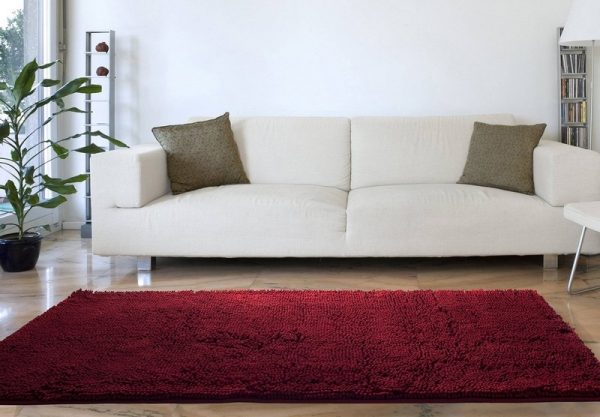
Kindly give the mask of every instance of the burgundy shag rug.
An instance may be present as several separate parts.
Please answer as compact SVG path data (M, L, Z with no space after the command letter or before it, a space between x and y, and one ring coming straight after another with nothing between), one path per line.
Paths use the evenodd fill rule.
M157 402L220 402L241 401L264 402L519 402L600 400L600 364L591 352L536 291L302 291L126 292L78 291L0 343L0 404Z

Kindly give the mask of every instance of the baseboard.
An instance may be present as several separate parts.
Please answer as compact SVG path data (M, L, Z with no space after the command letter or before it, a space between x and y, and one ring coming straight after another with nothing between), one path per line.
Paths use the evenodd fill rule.
M62 226L63 230L79 230L84 223L85 225L85 222L71 221L66 221L62 223Z

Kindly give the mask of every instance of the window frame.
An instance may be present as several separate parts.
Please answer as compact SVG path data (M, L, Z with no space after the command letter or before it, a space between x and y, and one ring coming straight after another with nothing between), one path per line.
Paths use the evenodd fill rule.
M37 56L38 62L44 63L54 61L60 58L63 51L59 47L59 41L62 45L63 29L62 25L63 5L63 0L36 0L38 4L38 45ZM24 228L30 228L38 226L49 225L52 232L60 229L60 208L48 209L34 206L29 213ZM40 130L40 140L58 137L58 124L56 118L53 121ZM62 69L60 64L41 70L44 78L61 79ZM51 176L56 176L58 171L58 161L55 159L44 166L44 173ZM46 105L37 116L39 125L56 109L53 109L54 104ZM1 213L0 220L4 223L16 223L16 216L12 213ZM40 155L40 161L47 160L44 158L52 158L51 152L47 151ZM10 226L5 229L3 234L8 234L16 232L15 226ZM44 89L41 94L49 95L56 87ZM53 193L45 192L44 197L51 198ZM41 234L47 234L48 232L42 229Z

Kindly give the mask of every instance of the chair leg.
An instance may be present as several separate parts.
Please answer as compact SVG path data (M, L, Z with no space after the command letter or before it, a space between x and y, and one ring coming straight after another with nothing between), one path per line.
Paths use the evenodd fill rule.
M156 257L146 256L138 256L137 259L137 270L140 271L150 271L156 269Z
M582 230L578 245L570 275L567 287L567 292L571 295L575 295L584 293L590 291L600 289L600 285L583 288L575 291L572 287L574 280L581 251L585 237L586 232L587 228L583 226Z

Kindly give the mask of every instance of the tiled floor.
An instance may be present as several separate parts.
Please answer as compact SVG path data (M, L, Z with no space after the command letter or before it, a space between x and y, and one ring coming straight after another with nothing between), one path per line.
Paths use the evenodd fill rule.
M80 239L77 232L70 231L55 234L45 239L41 258L35 271L15 274L0 273L0 339L5 337L79 288L102 290L187 289L264 288L325 289L420 289L531 288L537 290L574 328L589 347L600 357L600 292L577 296L569 296L564 292L569 264L557 270L544 271L541 267L541 257L515 257L452 259L366 259L346 260L291 259L281 260L159 259L157 271L137 274L134 258L105 258L91 255L89 241ZM318 417L417 416L425 417L444 416L600 416L600 403L472 404L233 404L95 405L0 407L0 417L26 416L65 417L111 416L132 417L153 416L194 417L217 416L264 417L273 416ZM600 283L600 270L592 269L583 275L587 284Z

